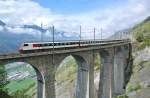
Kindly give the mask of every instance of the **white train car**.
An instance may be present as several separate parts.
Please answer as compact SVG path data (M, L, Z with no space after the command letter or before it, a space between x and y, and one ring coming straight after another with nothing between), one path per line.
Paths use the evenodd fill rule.
M112 44L118 42L122 42L126 40L130 40L129 39L125 39L123 40L88 40L74 41L58 42L53 42L55 43L51 42L37 42L23 43L19 49L19 52L22 53L32 53L37 52L41 51L39 52L49 51L53 49L54 46L55 49L66 48L84 47L98 45Z
M36 52L41 50L44 51L45 50L46 51L54 48L52 47L54 46L56 48L62 48L66 47L64 48L71 47L75 47L79 46L79 42L77 41L71 41L67 42L55 42L54 45L53 44L53 42L39 42L27 43L23 43L19 49L19 52L22 53Z

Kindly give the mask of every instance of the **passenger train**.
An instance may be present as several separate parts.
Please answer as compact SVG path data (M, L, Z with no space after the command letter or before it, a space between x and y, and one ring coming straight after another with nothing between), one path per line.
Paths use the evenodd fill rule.
M116 42L122 41L124 40L91 40L85 41L87 40L82 40L80 41L68 41L58 42L54 42L54 45L53 42L35 42L23 43L19 49L19 52L22 53L27 53L42 52L49 51L53 49L53 48L57 49L68 48L72 48L85 47L89 46L98 45L109 44L107 43L112 44ZM128 40L127 38L126 40Z

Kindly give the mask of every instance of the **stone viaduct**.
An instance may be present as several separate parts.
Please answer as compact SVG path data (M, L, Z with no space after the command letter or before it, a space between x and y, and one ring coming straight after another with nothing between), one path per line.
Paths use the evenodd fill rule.
M57 50L52 51L48 52L44 52L25 54L15 54L1 55L0 58L0 65L3 65L14 62L24 62L32 65L35 70L37 75L38 85L38 98L55 98L55 73L57 68L62 61L63 60L68 56L73 56L78 66L77 78L76 97L77 98L111 98L116 95L121 94L124 92L127 81L128 83L130 73L132 68L132 54L131 56L132 49L131 44L129 40L121 40L123 41L118 41L106 43L104 44L86 47L76 48ZM99 86L99 90L97 91L95 90L94 83L94 64L95 54L99 53L101 60L100 81Z

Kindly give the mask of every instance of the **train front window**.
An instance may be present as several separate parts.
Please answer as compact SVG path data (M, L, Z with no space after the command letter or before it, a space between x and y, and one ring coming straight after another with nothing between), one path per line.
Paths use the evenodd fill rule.
M24 46L28 46L28 44L24 44Z

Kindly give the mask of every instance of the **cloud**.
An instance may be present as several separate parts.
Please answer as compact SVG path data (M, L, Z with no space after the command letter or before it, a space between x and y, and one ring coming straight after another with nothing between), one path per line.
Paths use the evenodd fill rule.
M0 25L0 31L4 30L3 29L2 25L1 27Z
M82 31L84 32L86 31L90 33L86 34L82 34L85 35L81 37L85 38L93 36L93 29L95 26L96 30L96 35L100 37L100 32L102 27L103 31L103 36L108 36L112 34L112 32L114 32L118 30L128 28L132 26L141 21L149 15L150 15L150 8L149 3L150 5L150 0L127 0L125 4L124 5L116 6L113 8L105 8L101 9L101 8L93 10L94 11L86 12L81 14L73 15L64 15L56 13L51 11L51 9L42 7L41 5L33 1L29 0L1 0L0 3L0 19L9 24L17 25L22 24L35 24L40 25L42 21L45 26L51 25L55 25L56 29L64 30L65 31L70 32L72 33L68 33L68 36L74 35L75 34L71 32L78 32L79 34L79 26L82 25ZM20 32L20 29L15 30Z
M26 29L18 27L13 28L11 27L7 27L7 31L13 33L22 34L23 33L35 35L39 35L40 37L41 32L37 30L31 29Z
M0 3L0 19L1 19L7 23L14 24L38 24L38 26L41 22L41 21L45 23L51 22L51 19L47 19L51 17L53 17L51 18L56 17L51 13L50 9L49 9L42 7L37 3L30 0L1 0Z

